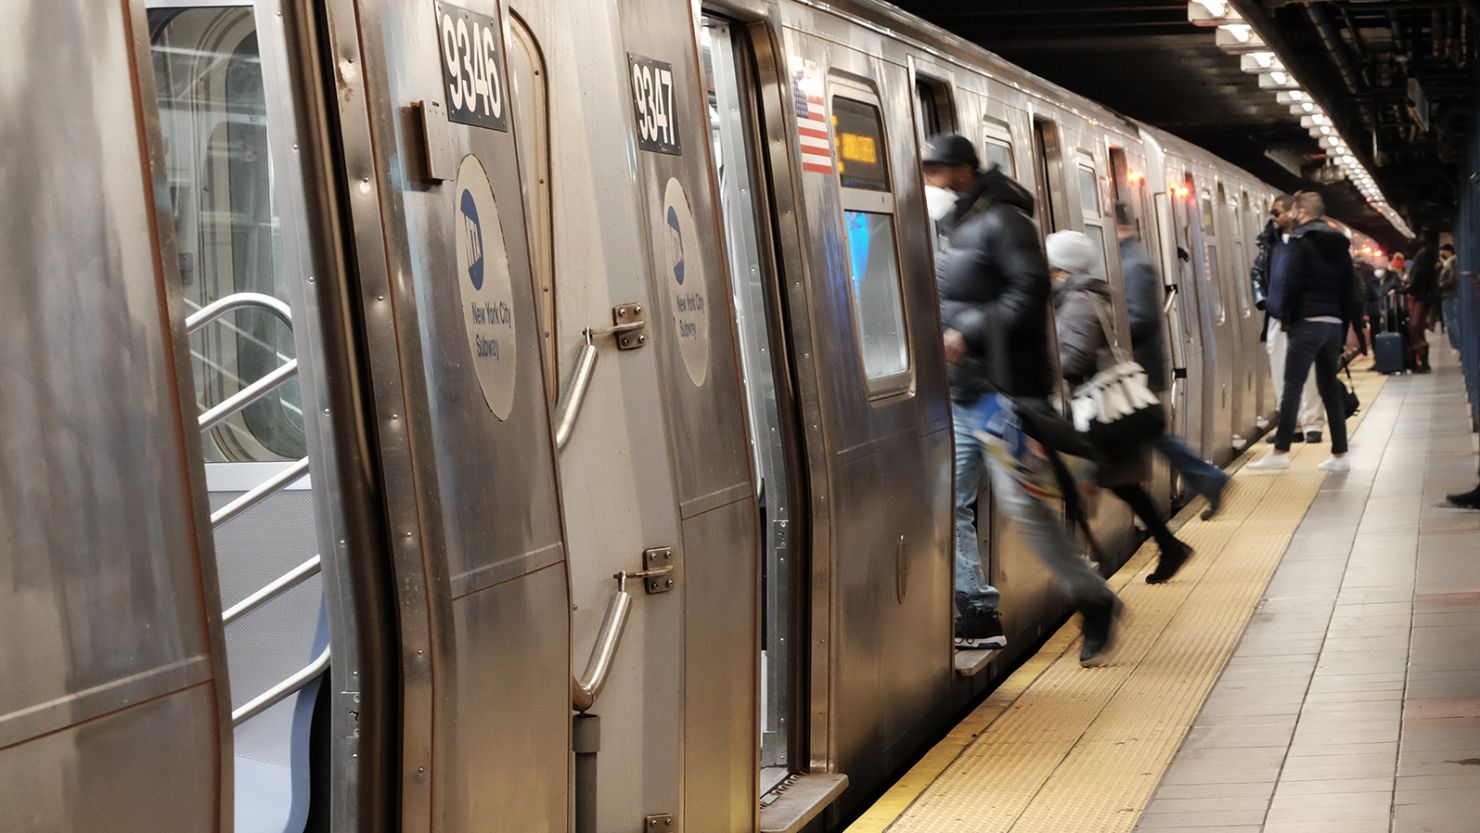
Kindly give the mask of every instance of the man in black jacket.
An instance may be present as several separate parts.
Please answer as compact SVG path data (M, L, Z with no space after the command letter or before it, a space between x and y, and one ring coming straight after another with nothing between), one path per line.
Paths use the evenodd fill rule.
M1000 442L989 453L982 440L1004 429L1017 436L1021 413L1047 408L1046 399L1055 386L1048 339L1048 315L1051 291L1048 267L1032 217L1033 197L998 168L980 172L974 146L961 135L947 134L930 138L921 161L925 182L938 195L929 202L943 205L938 227L937 275L956 444L956 502L958 635L968 637L996 622L996 590L985 593L972 502L978 493L983 467L990 475L994 500L1060 581L1084 616L1085 637L1080 663L1091 666L1108 652L1120 603L1099 574L1082 558L1056 507L1040 499L1010 460L1023 453L1026 443ZM937 199L945 190L954 193L954 203ZM989 426L985 413L996 415Z
M1278 223L1289 206L1289 197L1282 194L1273 199L1265 227L1256 238L1257 252L1250 273L1251 285L1256 308L1262 311L1266 311L1266 301L1270 287L1270 267L1273 250L1282 243L1283 230ZM1266 315L1265 327L1269 321ZM1262 340L1265 333L1261 333Z
M1325 409L1331 437L1332 456L1317 467L1327 471L1349 471L1346 424L1341 386L1337 378L1347 324L1354 319L1358 302L1351 291L1352 263L1349 238L1322 219L1325 207L1322 198L1314 192L1302 192L1294 197L1294 225L1288 244L1287 280L1282 305L1282 323L1289 337L1279 424L1273 453L1247 466L1253 470L1280 470L1289 468L1289 451L1297 420L1301 389L1314 364L1317 388Z

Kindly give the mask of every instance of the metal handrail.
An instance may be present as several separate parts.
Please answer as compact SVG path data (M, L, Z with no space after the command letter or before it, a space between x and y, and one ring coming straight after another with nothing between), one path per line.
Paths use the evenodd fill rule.
M292 325L291 309L287 303L270 295L252 292L240 292L223 297L197 310L186 318L186 332L192 334L207 324L228 313L239 309L250 308L262 309L275 315L291 329Z
M211 514L211 521L214 529L264 499L307 475L310 461L306 457L299 460L272 477L248 491Z
M589 711L604 687L615 657L631 607L632 599L625 589L625 574L617 574L617 588L610 599L585 669L579 679L572 676L571 684L573 708L580 713Z
M236 726L266 710L301 689L318 676L323 673L328 666L330 657L330 649L327 645L314 660L300 670L232 712L232 724Z
M200 430L205 431L251 404L298 374L298 363L296 358L291 359L214 406L201 415L198 420Z
M228 625L281 594L299 585L308 579L321 572L321 557L316 554L298 566L290 570L225 611L222 616L223 624Z
M555 437L557 450L562 450L570 440L592 380L599 353L598 349L593 342L591 332L587 330L585 343L578 358L572 381L564 399L557 407Z

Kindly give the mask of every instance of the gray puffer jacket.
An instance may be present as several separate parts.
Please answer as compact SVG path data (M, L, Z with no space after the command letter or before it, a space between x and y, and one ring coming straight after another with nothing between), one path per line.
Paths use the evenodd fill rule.
M1070 276L1053 288L1053 300L1061 373L1072 388L1082 383L1113 362L1099 310L1102 304L1107 319L1112 316L1111 292L1108 284L1096 276L1080 274ZM1149 479L1151 472L1150 445L1132 448L1100 449L1107 459L1097 478L1100 485L1107 487L1131 485Z

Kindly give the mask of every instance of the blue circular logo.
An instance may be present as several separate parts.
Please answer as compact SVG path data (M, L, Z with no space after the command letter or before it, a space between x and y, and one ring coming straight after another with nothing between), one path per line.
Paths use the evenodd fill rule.
M468 277L474 289L481 290L484 279L484 264L481 228L474 197L469 190L463 189L460 201L460 207L466 239L469 264L467 268Z

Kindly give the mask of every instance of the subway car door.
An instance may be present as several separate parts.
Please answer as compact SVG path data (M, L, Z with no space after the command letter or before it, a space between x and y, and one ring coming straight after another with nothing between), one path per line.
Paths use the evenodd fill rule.
M329 3L324 62L334 68L333 113L353 247L366 364L369 368L400 632L402 691L400 826L405 831L566 831L571 689L568 578L546 378L542 365L542 330L524 215L507 74L504 11L496 0L363 2L335 0Z
M1204 415L1207 405L1204 390L1204 380L1208 373L1206 354L1212 348L1205 327L1204 297L1207 291L1196 277L1198 257L1193 235L1191 177L1174 168L1167 175L1173 222L1173 240L1178 304L1184 348L1185 372L1185 421L1182 425L1186 441L1205 456L1210 456Z
M704 26L689 0L623 0L619 5L629 132L635 147L637 203L649 255L648 292L662 409L667 419L672 491L677 511L681 607L677 629L682 647L660 671L674 675L672 720L678 737L676 831L736 833L755 829L758 807L756 753L760 658L756 647L762 547L758 539L763 511L786 505L784 480L759 486L753 479L740 370L747 357L738 349L722 228L724 220L711 159L716 153L713 113L701 53ZM669 696L648 688L648 697Z

